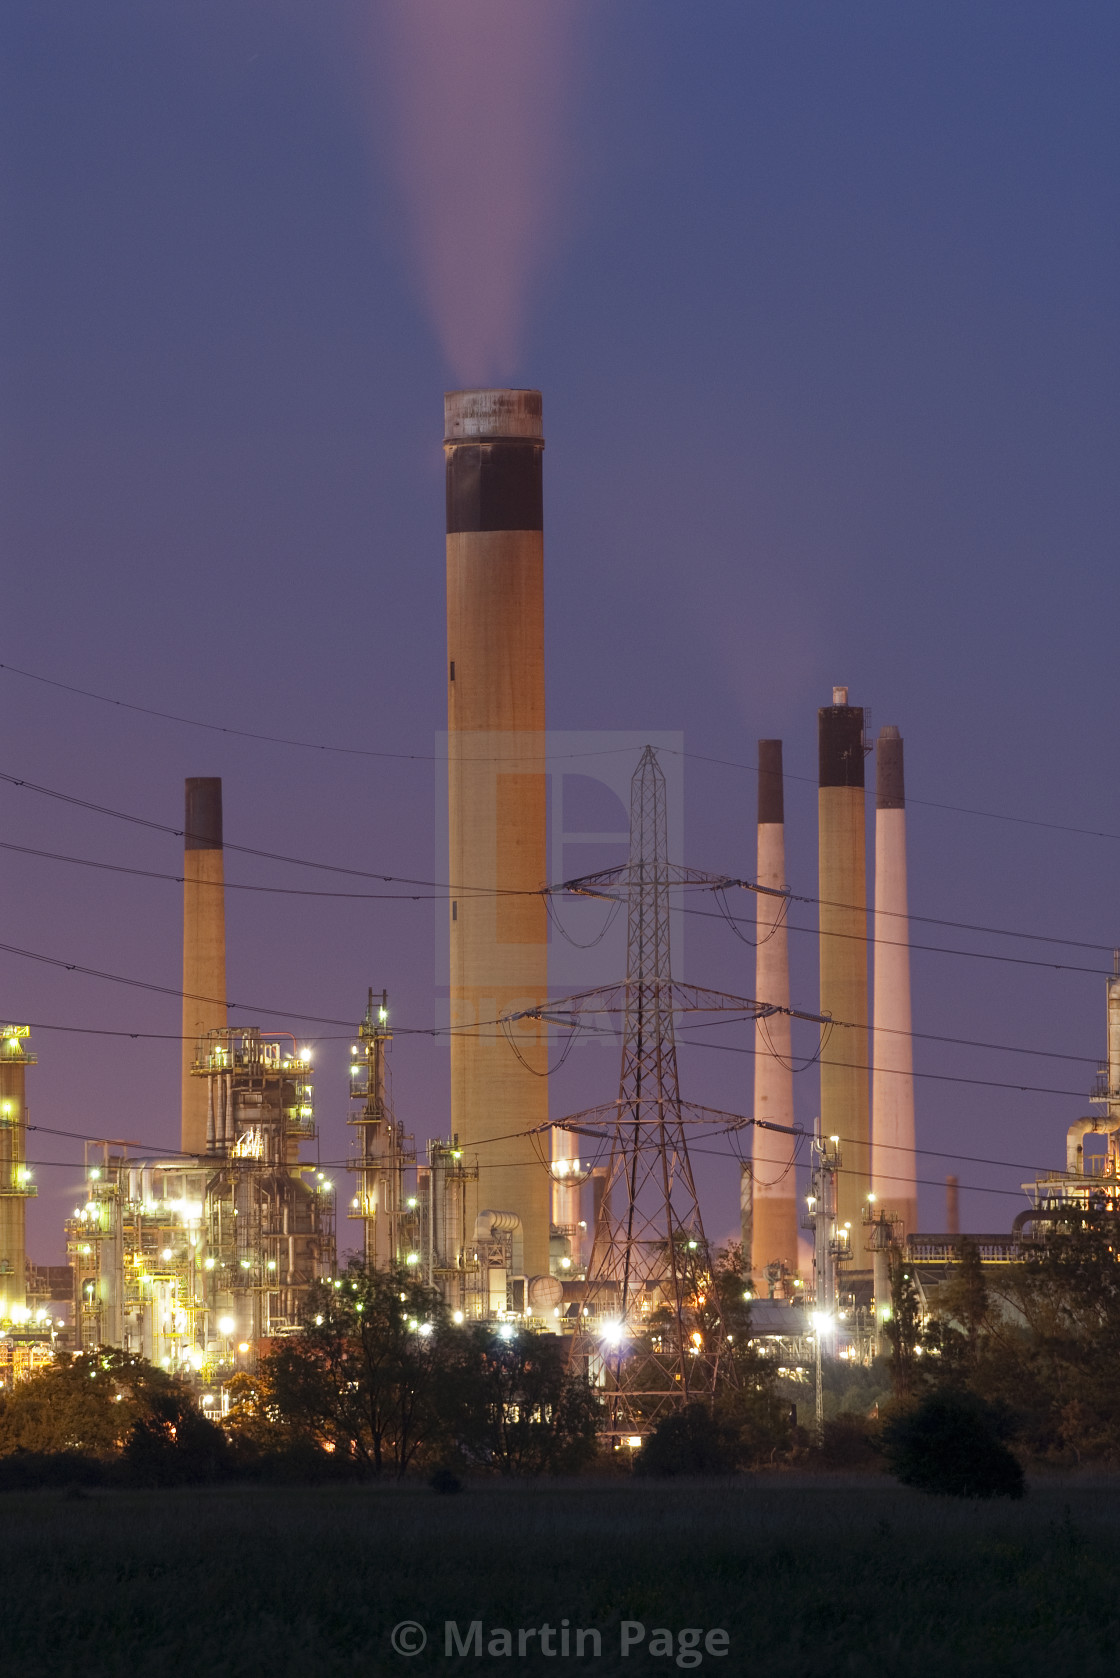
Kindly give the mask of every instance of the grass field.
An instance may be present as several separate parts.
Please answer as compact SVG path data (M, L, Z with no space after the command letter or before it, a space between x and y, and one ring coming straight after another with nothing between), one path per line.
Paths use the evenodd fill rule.
M859 1480L784 1478L736 1483L468 1485L460 1495L440 1498L424 1487L230 1488L160 1492L18 1493L0 1500L4 1539L2 1678L117 1678L331 1678L363 1674L587 1672L596 1675L689 1671L756 1674L763 1678L998 1678L1036 1674L1115 1675L1120 1667L1120 1489L1113 1483L1036 1483L1022 1504L989 1506L933 1501L874 1476ZM659 1656L645 1652L656 1627L726 1631L728 1655ZM530 1638L523 1656L485 1653L492 1628L538 1628L557 1627L552 1657ZM405 1619L425 1627L429 1644L412 1658L393 1652L389 1632ZM467 1638L470 1621L483 1621L482 1655L443 1653L447 1619ZM621 1657L619 1625L626 1619L646 1626L646 1640ZM602 1653L575 1655L574 1629L598 1629ZM569 1655L559 1644L562 1619L569 1620Z

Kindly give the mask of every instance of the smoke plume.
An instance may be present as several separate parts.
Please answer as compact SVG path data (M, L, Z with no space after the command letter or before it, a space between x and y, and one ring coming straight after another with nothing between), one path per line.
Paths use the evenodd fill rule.
M516 374L532 286L556 238L566 153L564 117L571 103L576 41L585 11L579 0L384 0L373 9L372 37L383 139L404 204L408 240L425 301L455 377L465 385L508 380Z

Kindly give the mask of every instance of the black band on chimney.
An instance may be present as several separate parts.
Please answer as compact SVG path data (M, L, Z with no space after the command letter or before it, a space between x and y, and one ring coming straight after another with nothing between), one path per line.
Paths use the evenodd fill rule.
M877 809L900 809L905 808L903 742L897 727L886 726L880 730L876 753Z
M784 801L782 755L782 740L758 740L758 824L782 824L784 820Z
M834 705L818 711L819 773L819 787L864 787L863 708L844 705Z
M223 844L222 799L222 783L220 778L187 778L185 785L185 850L221 849Z
M502 439L460 443L447 447L446 472L447 533L511 530L539 531L543 529L542 444L539 440Z

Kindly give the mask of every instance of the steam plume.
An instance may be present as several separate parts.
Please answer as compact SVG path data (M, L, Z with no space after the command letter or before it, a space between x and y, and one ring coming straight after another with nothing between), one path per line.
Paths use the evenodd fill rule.
M386 0L374 9L374 46L393 171L404 198L409 238L426 302L455 377L466 385L507 380L516 372L531 286L555 236L564 150L563 119L571 91L575 41L585 9L574 0Z

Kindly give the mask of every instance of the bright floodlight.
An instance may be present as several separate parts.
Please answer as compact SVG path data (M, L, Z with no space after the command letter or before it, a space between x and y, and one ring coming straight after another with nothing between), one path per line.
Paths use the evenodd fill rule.
M625 1337L625 1329L623 1323L617 1320L609 1320L602 1325L601 1334L603 1340L608 1344L618 1346Z
M236 1324L235 1319L227 1316L219 1319L217 1327L222 1335L230 1335L235 1330Z
M816 1332L822 1335L831 1331L835 1326L832 1316L825 1312L814 1312L811 1319Z

